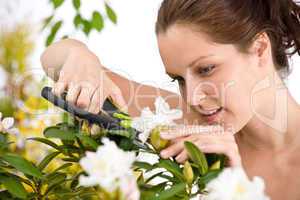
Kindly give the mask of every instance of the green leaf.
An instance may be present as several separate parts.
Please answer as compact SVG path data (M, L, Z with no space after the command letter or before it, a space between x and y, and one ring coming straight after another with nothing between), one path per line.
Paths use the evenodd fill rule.
M145 183L147 184L148 183L157 177L161 177L162 174L166 172L160 172L155 174L154 174L148 178L146 179Z
M49 185L48 188L45 193L45 195L46 197L48 193L54 189L60 186L61 185L63 185L66 181L67 183L67 175L63 173L56 173L52 176L48 178L50 179L47 179L47 184Z
M170 182L177 182L179 181L175 178L171 176L164 174L163 174L159 175L159 176L164 179L169 181Z
M59 184L58 183L64 182L65 181L67 176L65 175L67 174L61 173L57 172L59 173L57 173L54 175L48 178L47 183L48 181L49 187Z
M46 40L46 46L47 46L51 45L54 40L55 36L56 35L51 34L49 35L48 36Z
M4 175L0 175L0 181L9 192L14 196L18 198L25 199L26 199L27 195L27 193L24 187L19 180L13 177L5 176Z
M105 4L106 13L109 19L115 24L117 23L117 16L113 9L106 3Z
M92 17L92 27L98 31L100 32L103 29L104 25L104 21L102 16L99 12L95 11L94 10Z
M48 128L44 130L44 133L45 137L50 138L57 138L63 140L70 141L74 141L76 138L76 134L74 132L67 130L62 130L57 127L48 127Z
M87 20L83 19L82 22L83 26L83 30L86 35L88 36L90 32L92 27L90 22Z
M115 112L117 113L113 113L113 117L123 120L130 120L128 121L132 120L131 117L126 114L122 113Z
M146 162L143 162L137 161L133 163L134 166L139 168L144 169L148 171L153 169L154 167L154 166Z
M183 192L185 190L186 184L184 183L181 183L177 184L173 186L169 189L168 189L156 194L153 198L150 199L152 200L161 200L172 199L179 193Z
M118 138L119 140L118 147L124 150L125 151L136 151L138 150L137 146L133 143L132 139L124 137L120 138Z
M131 136L131 132L127 130L108 130L108 134L113 135L122 136L128 138L132 137Z
M189 156L194 163L198 166L199 173L202 175L205 175L208 171L208 164L205 156L200 150L197 146L190 142L186 141L184 144L186 149L188 152Z
M35 137L37 138L29 138L26 140L31 140L40 142L50 146L57 150L60 150L59 146L53 142L47 139L43 138Z
M48 17L44 20L44 26L43 24L42 30L46 28L52 20L54 16L55 15L52 15Z
M76 10L80 10L79 9L81 5L81 1L79 0L73 0L73 5Z
M95 140L88 136L84 135L80 134L82 135L77 135L77 136L81 141L84 145L88 146L93 148L93 150L97 150L98 144Z
M163 191L165 188L168 182L164 182L157 184L153 186L151 185L143 184L139 186L141 193L141 198L139 199L148 200L152 198L155 197L155 193L156 194Z
M41 171L46 167L47 167L48 164L57 156L62 152L53 152L49 154L39 163L38 167Z
M132 121L130 120L121 120L120 123L121 126L127 129L127 128L131 128L132 126Z
M55 169L52 173L55 173L59 171L67 168L73 165L72 163L66 163L61 166Z
M53 4L55 9L61 6L64 2L64 0L51 0Z
M78 158L62 158L63 161L72 162L77 163L81 160Z
M83 19L82 18L80 14L77 14L74 18L73 23L76 28L78 28L80 24L81 24Z
M57 33L61 26L63 22L61 20L57 22L56 22L52 28L51 33L52 34L56 35L55 34Z
M51 31L48 37L47 38L46 42L46 46L49 46L54 40L57 33L61 27L62 23L63 23L62 21L58 21L58 23L57 21L51 29Z
M168 160L160 159L158 164L157 162L155 165L157 167L163 168L165 169L174 175L174 177L175 177L181 181L184 181L185 179L182 173L182 171L177 163L173 162L174 161Z
M214 170L210 171L204 176L199 179L199 183L207 185L206 184L208 183L212 180L216 178L222 171L223 170Z
M42 178L42 174L38 168L36 167L30 162L21 157L21 156L14 154L9 153L2 156L2 159L9 163L12 166L18 170L24 173L25 174L30 175L37 178Z

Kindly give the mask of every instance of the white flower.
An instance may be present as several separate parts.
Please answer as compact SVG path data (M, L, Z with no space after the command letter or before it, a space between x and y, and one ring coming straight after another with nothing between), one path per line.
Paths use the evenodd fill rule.
M252 181L249 179L243 169L239 167L234 168L228 168L223 171L217 178L208 183L206 189L209 193L202 198L205 200L261 200L267 200L271 199L265 194L265 187L264 180L259 177L254 177Z
M0 132L7 133L14 135L17 139L16 144L18 148L24 148L25 144L25 140L21 134L20 133L19 129L13 127L14 123L14 118L10 117L9 117L2 119L2 114L0 111Z
M0 132L9 133L14 135L17 136L19 135L19 133L18 129L13 127L14 123L14 119L11 117L9 117L2 119L2 114L0 111Z
M182 114L182 110L178 109L170 109L170 107L161 96L155 99L155 113L152 112L149 107L144 108L141 113L141 116L132 119L132 127L141 132L139 140L140 139L143 143L144 141L145 143L149 136L152 129L159 125L173 125L175 124L174 120L182 118L183 112Z
M98 185L104 189L109 192L113 192L121 186L121 182L129 179L134 176L131 169L132 165L136 158L135 153L131 152L126 152L118 148L116 144L108 139L106 138L102 140L104 146L99 146L96 152L87 152L85 157L80 160L80 164L89 176L80 176L79 181L80 185L88 187Z

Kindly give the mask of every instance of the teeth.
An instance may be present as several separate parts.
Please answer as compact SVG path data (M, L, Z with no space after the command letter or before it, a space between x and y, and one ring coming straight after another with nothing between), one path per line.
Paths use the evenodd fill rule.
M222 109L220 108L217 109L208 111L202 110L200 112L201 114L206 115L212 115L216 113Z

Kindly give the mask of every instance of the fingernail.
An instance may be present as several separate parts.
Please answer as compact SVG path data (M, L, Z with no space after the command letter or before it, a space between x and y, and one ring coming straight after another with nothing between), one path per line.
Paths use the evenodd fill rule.
M168 152L164 150L160 152L161 157L166 158L167 158Z
M175 158L178 163L180 163L182 161L180 156L178 156Z

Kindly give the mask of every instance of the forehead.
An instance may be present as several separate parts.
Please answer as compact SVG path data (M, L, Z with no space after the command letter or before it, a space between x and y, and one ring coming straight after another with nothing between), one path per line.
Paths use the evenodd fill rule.
M194 30L191 27L182 25L173 25L164 33L158 34L158 40L159 50L164 63L166 67L185 67L191 62L199 57L212 56L233 56L229 54L231 54L234 49L234 45L230 45L215 43L208 35L203 32Z

